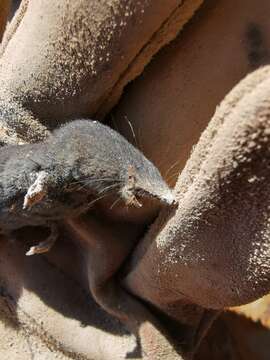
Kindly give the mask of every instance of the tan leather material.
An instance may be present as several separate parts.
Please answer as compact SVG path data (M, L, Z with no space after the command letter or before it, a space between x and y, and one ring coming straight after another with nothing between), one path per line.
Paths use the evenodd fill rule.
M182 298L208 308L220 308L247 303L269 292L270 288L269 277L269 252L268 215L267 211L269 204L268 192L269 164L269 118L270 67L266 66L250 75L236 86L220 105L200 140L180 177L176 185L180 205L164 227L163 222L167 215L163 213L152 228L145 240L149 245L139 256L138 268L129 275L128 280L133 287L140 278L140 272L147 274L148 282L161 284L165 283L174 284L175 291L164 291L163 286L151 287L156 290L156 299L166 297L168 302L174 302ZM140 246L146 246L141 241ZM158 280L154 279L158 273ZM145 293L141 289L140 294Z
M200 9L178 38L160 51L138 79L129 85L125 93L113 114L114 120L112 124L132 142L137 143L144 153L148 157L157 165L170 184L174 185L190 154L200 135L213 115L217 106L224 97L247 73L268 62L270 58L270 28L268 18L270 3L266 0L260 2L260 7L252 0L247 0L243 6L243 0L223 0L219 1L209 0ZM137 139L135 142L127 120L131 122Z
M270 306L270 296L269 294L251 303L246 305L233 308L229 309L233 312L242 316L244 316L248 319L252 320L253 322L258 323L258 322L265 328L269 330L270 326L269 310Z
M0 42L1 40L6 27L8 16L10 11L11 3L10 5L10 0L2 0L0 3Z
M47 127L52 128L75 116L89 116L94 113L113 86L117 84L117 96L113 95L116 102L125 83L140 72L151 57L161 46L172 39L201 3L201 1L172 1L164 6L164 2L136 2L130 3L115 1L101 3L93 1L91 10L87 1L74 2L63 1L49 5L43 1L32 1L24 0L6 32L2 47L2 55L0 65L1 96L2 122L3 142L11 144L36 141L48 135ZM162 347L162 355L167 353L162 341L155 348L154 329L151 324L146 323L140 328L141 346L150 337L153 349L152 354ZM56 327L48 328L48 334L62 343L72 347L70 343L73 339L61 338L62 333L53 333ZM104 358L109 357L106 352L97 350L96 343L87 348L89 355L96 351ZM33 302L32 314L38 305L46 315L48 309ZM51 313L47 317L62 325L55 313ZM115 358L122 356L116 346L113 348ZM124 344L125 354L134 350L128 349L126 339ZM126 81L121 78L121 83L118 87L117 82L124 72ZM129 67L132 62L132 76L128 75ZM133 340L132 336L128 335L127 341ZM23 306L29 302L32 297L30 296ZM25 325L31 333L31 326ZM141 350L135 350L140 355Z
M270 10L268 1L264 1L260 10L253 1L245 2L244 9L242 1L222 1L217 4L215 1L206 2L177 39L159 53L147 68L142 76L129 86L114 113L114 126L132 141L135 142L127 120L131 122L136 138L136 142L146 155L156 163L171 184L175 183L179 173L183 168L194 145L224 96L243 76L259 66L269 62L270 41L268 15ZM135 257L138 267L129 278L129 285L132 290L166 311L179 316L179 308L182 301L181 284L176 288L165 280L166 286L162 285L160 278L153 274L158 270L155 266L151 272L140 261L153 238L149 237L147 241L141 243ZM209 138L197 146L200 162L192 161L186 168L185 173L188 179L194 179L202 160L208 156L208 143L211 144L211 133L208 132ZM242 97L247 85L237 87L238 96L234 91L232 100L223 103L224 113L222 117L223 121L238 97ZM189 181L180 183L179 194L184 195L189 185ZM156 265L156 253L150 251L146 256L149 265L154 259ZM259 76L263 79L266 75L262 73L256 75L256 82ZM255 86L251 80L250 88ZM167 289L162 294L162 287ZM168 287L172 295L170 299Z
M174 9L169 18L165 20L161 26L152 36L130 63L128 67L120 76L117 82L113 87L108 95L98 110L96 116L101 117L107 114L110 109L116 104L119 99L126 84L141 74L145 66L152 58L155 53L165 45L172 41L191 17L197 9L203 2L203 0L194 0L192 1L184 0Z
M269 103L269 68L266 67L239 84L224 101L196 148L177 184L177 191L180 204L176 213L166 222L164 213L137 249L127 267L131 272L123 284L130 292L151 303L178 320L196 327L205 311L192 303L208 307L218 308L248 301L268 291L268 244L267 221L264 215L269 198L267 180L269 175L267 166L258 160L268 158L268 150L263 139L268 141ZM247 73L269 60L268 16L270 8L266 0L259 7L252 1L226 1L208 2L174 42L162 50L140 77L128 89L115 115L116 128L121 121L126 114L145 153L158 163L164 174L178 161L168 174L173 184L184 165L192 147L223 97ZM48 257L48 262L42 256L28 260L20 248L1 241L3 259L0 264L3 289L1 297L5 314L15 315L14 305L18 304L17 315L25 334L38 334L37 341L48 350L52 347L52 356L95 359L141 358L140 345L120 324L102 311L84 295L83 289L87 289L84 262L73 246L64 242L59 242ZM31 126L34 134L27 134L24 140L34 141L35 135L47 130L20 100L20 110L14 105L18 115L25 119L30 118L40 129ZM42 121L46 123L45 111L66 116L70 110L56 106L58 99L52 96L47 110L42 101L32 107L39 110ZM5 81L11 89L17 81L30 80L26 71L13 77L10 64ZM155 344L152 328L145 324L143 337ZM38 94L33 90L34 98L41 100L40 85L44 79L39 79ZM253 198L246 196L247 190L259 200L253 209ZM22 134L15 132L9 136L15 143ZM17 31L10 33L10 44L18 35ZM163 355L154 351L151 355L155 359ZM104 109L111 102L102 102ZM6 108L14 111L13 103ZM130 128L122 130L127 135ZM254 241L256 235L259 242Z
M46 136L45 129L40 124L35 124L34 120L50 128L54 128L62 122L75 117L91 117L98 111L105 113L117 102L125 85L142 71L144 67L161 46L173 39L199 6L203 0L168 0L165 7L163 1L137 1L127 2L123 0L91 1L82 0L78 1L62 0L57 2L40 0L23 0L19 9L7 31L2 45L0 67L1 90L0 95L1 106L7 114L6 119L11 129L17 128L23 137L32 141L36 138ZM27 124L31 124L32 133L25 135L27 131ZM22 117L19 107L23 107L25 112Z
M3 302L1 308L9 319L7 326L17 329L19 338L23 335L28 339L28 346L35 348L35 344L42 349L42 357L49 351L51 355L48 359L104 359L125 359L128 352L132 353L136 346L136 342L133 336L128 334L118 321L106 314L94 301L87 290L83 290L76 280L67 275L54 265L41 256L31 257L25 257L25 246L1 239L1 262L0 266L1 280L1 298ZM69 244L65 244L65 254L62 253L63 249L53 249L53 253L60 251L66 262L70 261L79 274L82 259L74 247L69 248ZM34 350L35 356L38 356L38 352ZM18 350L14 346L13 351Z

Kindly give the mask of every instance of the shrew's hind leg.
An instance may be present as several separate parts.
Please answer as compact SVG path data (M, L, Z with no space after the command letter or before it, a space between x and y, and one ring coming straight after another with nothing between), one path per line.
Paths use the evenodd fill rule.
M51 249L58 237L59 233L57 224L53 223L49 222L51 223L48 223L48 227L49 227L51 232L47 239L41 242L37 245L36 246L32 246L26 253L27 256L38 254L46 253L47 252Z

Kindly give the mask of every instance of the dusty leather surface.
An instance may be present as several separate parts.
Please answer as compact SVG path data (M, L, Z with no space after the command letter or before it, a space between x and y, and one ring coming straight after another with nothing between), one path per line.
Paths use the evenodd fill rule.
M170 183L174 185L190 154L192 147L198 140L200 135L213 115L217 106L228 92L247 74L259 66L269 62L270 41L268 16L269 12L269 1L261 1L259 8L253 0L246 1L243 7L243 0L231 1L222 0L218 2L209 0L200 9L176 40L161 50L144 72L136 81L129 85L119 104L113 113L116 126L130 141L134 142L133 136L127 123L126 117L132 124L137 138L137 142L146 155L156 164Z
M268 290L267 251L261 251L252 236L257 231L255 218L262 218L258 241L268 247L266 220L263 216L261 202L253 207L255 198L263 199L266 207L268 201L267 186L268 168L258 160L264 158L268 163L269 155L264 140L268 142L268 67L240 84L224 102L193 154L177 185L180 204L178 211L155 239L155 226L134 255L133 270L126 283L130 290L176 317L179 310L178 302L190 300L204 306L218 308L248 301ZM243 1L233 2L221 2L220 6L209 5L182 34L184 45L178 39L162 52L146 71L144 76L130 88L125 101L125 109L136 111L141 123L137 123L130 117L136 132L144 134L143 147L167 172L169 160L176 161L181 155L181 163L176 168L174 178L183 166L191 147L213 113L217 104L233 86L238 81L248 72L262 63L267 62L268 46L266 22L269 12L269 6L267 2L259 9L250 1L246 7L246 18L243 12ZM65 284L63 278L52 275L53 281L47 281L52 265L37 259L33 267L20 265L25 261L22 251L18 256L18 263L10 267L6 278L9 284L10 273L14 273L14 287L9 289L15 299L16 289L24 288L19 298L24 309L29 309L28 304L32 304L31 310L40 324L44 322L55 338L63 340L59 348L78 353L87 348L87 358L98 356L95 340L86 345L91 329L87 328L81 344L79 337L75 340L65 337L72 327L78 331L81 320L74 322L75 313L68 319L66 315L68 311L74 311L73 292L67 290L66 302L61 302L61 295L49 310L58 312L47 314L42 301L50 301L61 283ZM118 337L116 341L117 352L108 357L118 359L119 354L131 358L136 356L136 344L133 337L120 334L122 327L104 314L105 318L95 326L102 328L100 352L102 358L108 358L104 344L108 341L113 352L111 329L102 329L103 322L112 321ZM74 250L68 251L69 255L56 248L50 256L66 276L72 277L85 287L85 277L80 275L83 271L72 271L74 267L80 269L80 260L74 265ZM153 124L168 124L168 119L177 120L170 128L170 134L176 134L175 138L164 134L164 142L153 148ZM37 269L46 275L44 281L48 291L42 290ZM153 73L148 86L144 82L144 88L150 90L143 92L142 82L148 77L148 71ZM153 91L156 78L164 97ZM231 14L231 36L228 35L228 14ZM181 119L195 119L189 123L177 122ZM162 131L157 125L157 138L161 138ZM172 145L167 152L162 150L168 146L168 137ZM55 319L57 327L49 323L48 318ZM186 147L183 156L180 145L184 143ZM200 44L192 40L201 38L205 40ZM191 133L191 141L187 141L186 135ZM247 189L253 198L246 198ZM27 279L30 285L26 286L22 278ZM201 71L210 67L214 72ZM252 21L257 24L252 27L247 30ZM75 299L83 307L84 301ZM162 88L159 84L165 84L165 79L169 82ZM196 120L199 125L193 133ZM11 250L11 259L17 254ZM244 23L239 22L239 12ZM22 270L19 277L16 269ZM223 30L223 41L219 41ZM158 62L164 55L166 60ZM230 202L233 193L234 204ZM35 294L41 295L37 301ZM210 31L218 27L219 31ZM165 105L171 99L170 106ZM250 267L245 266L250 260ZM65 313L64 320L60 315ZM126 356L127 351L133 354ZM259 275L265 273L265 278ZM151 102L150 91L153 97ZM146 103L141 102L143 97Z
M0 64L1 98L1 140L3 144L30 142L48 136L47 125L50 129L75 116L91 116L121 74L129 65L135 57L139 65L132 67L133 75L129 77L127 71L118 88L115 101L126 81L135 76L144 66L158 48L173 38L202 1L185 1L185 11L181 14L180 2L170 2L171 6L164 7L161 3L153 2L93 2L93 8L88 9L88 2L82 1L78 3L63 1L57 3L51 2L51 7L46 7L44 1L23 1L20 8L8 28L2 44L2 55ZM35 355L53 358L99 359L138 358L142 356L141 344L117 321L99 309L90 299L82 256L78 254L78 260L75 267L74 250L63 243L57 254L57 246L49 256L49 261L44 261L43 257L35 257L33 266L15 244L15 250L9 240L2 239L2 253L5 260L1 264L1 281L4 316L10 318L18 337L23 339L20 346L25 347L23 336L33 335L29 345ZM161 342L158 348L153 348L152 357L168 356ZM141 329L154 345L153 329L146 323ZM146 42L147 46L143 59L136 56ZM15 349L5 347L5 356L14 356ZM40 233L31 232L31 240L38 239ZM87 290L87 297L80 296L83 287ZM73 278L77 283L79 292L73 289L74 285ZM169 358L180 358L175 352ZM154 40L151 44L151 37L155 34Z
M133 285L140 273L139 267L153 282L173 284L176 291L162 293L163 289L157 286L155 290L160 298L167 296L168 302L175 302L181 297L208 308L220 308L247 303L269 292L269 259L268 208L269 204L268 193L269 160L269 65L251 74L231 91L219 107L192 154L176 185L179 202L179 207L166 226L162 225L162 214L145 239L149 246L145 251L137 254L139 261L137 270L128 276ZM158 278L154 280L158 272Z
M6 26L7 20L11 5L9 0L2 0L0 4L0 40L2 40L2 37Z
M50 350L52 360L56 357L56 353L61 358L90 359L125 358L126 354L136 348L136 342L115 319L109 316L96 304L87 290L82 289L81 285L44 258L40 257L27 258L24 254L26 248L1 240L1 288L5 288L5 293L0 297L7 302L2 306L9 304L11 321L7 325L23 330L30 338L30 345L34 346L37 341ZM77 268L78 274L80 269L80 258L74 247L65 244L65 255L61 249L62 256L66 255L66 262L72 256L72 266ZM13 353L15 347L10 349L10 357ZM32 334L36 336L32 342Z
M74 2L66 0L45 2L41 0L33 1L24 0L13 21L9 26L5 35L1 49L2 53L0 67L1 89L0 99L6 112L6 127L15 130L30 141L46 135L46 131L39 123L51 128L75 117L93 116L101 108L104 101L110 101L110 106L106 106L106 112L116 103L125 84L139 74L156 51L165 43L173 39L181 27L192 15L202 1L187 1L173 0L167 1L165 7L163 1L121 1L117 0L99 1L85 1ZM14 120L14 112L19 120L21 127L17 126L18 120ZM162 34L158 35L163 26L167 26ZM26 124L31 122L31 134ZM182 13L182 3L186 3ZM171 16L175 20L170 24ZM113 93L116 86L117 94ZM136 64L132 63L136 58Z
M234 85L247 73L267 62L270 46L268 23L269 3L264 1L262 12L252 1L246 2L243 10L242 1L222 1L218 4L213 1L208 1L187 25L181 36L168 46L163 49L146 69L143 75L130 85L114 112L114 121L111 123L131 141L135 142L127 121L131 122L140 148L157 164L168 181L174 184L202 130L214 113L219 102ZM186 297L181 295L182 283L173 277L162 277L156 273L163 270L156 267L156 253L151 251L146 255L148 264L145 268L140 261L142 256L154 238L150 237L149 241L142 242L136 257L140 258L131 277L132 289L163 310L182 321L194 321L192 307L191 314L186 310ZM203 154L206 140L197 152ZM181 248L182 241L176 240L175 246ZM185 172L192 178L194 170ZM178 262L177 253L176 258L172 255L172 261ZM181 183L180 192L187 186ZM181 258L190 255L183 251ZM174 272L178 274L177 264ZM226 27L229 20L230 28ZM226 108L231 108L229 102ZM161 256L161 262L165 260Z

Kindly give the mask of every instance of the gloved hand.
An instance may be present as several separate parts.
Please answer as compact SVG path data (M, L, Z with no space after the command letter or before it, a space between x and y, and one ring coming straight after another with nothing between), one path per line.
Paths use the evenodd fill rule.
M267 87L268 68L241 83L225 101L201 139L177 184L179 208L168 222L163 214L134 252L123 284L133 294L151 303L187 327L174 332L186 342L189 335L196 343L216 313L205 311L204 307L219 310L226 306L252 300L269 290L265 278L253 277L243 284L237 281L260 265L261 257L253 257L252 269L245 266L247 252L241 251L246 243L255 244L248 237L252 232L241 232L239 221L232 222L231 216L236 212L248 229L257 223L255 213L249 212L246 218L241 204L250 188L256 198L267 187L267 181L262 181L259 188L252 182L245 183L245 172L240 170L240 177L234 178L240 162L234 151L241 157L247 149L245 141L257 131L259 118L262 131L255 140L255 149L267 134ZM99 57L90 44L89 26L98 26L91 19L100 19L95 15L84 17L89 10L82 0L79 10L74 3L67 9L64 2L45 9L43 1L24 1L18 23L14 20L4 37L0 70L2 123L1 134L3 143L34 141L48 135L50 129L75 116L89 116L106 113L118 99L125 84L139 73L159 47L170 40L193 13L199 2L187 1L182 7L174 1L171 5L144 3L145 8L141 20L145 27L133 22L131 14L122 31L114 31L114 40L105 44L106 51L110 48L112 57L107 65L104 57ZM266 19L270 9L267 2L258 10L252 1L248 2L243 13L243 1L233 4L224 0L223 4L206 4L185 31L148 66L143 77L137 80L126 92L115 113L115 122L120 131L129 136L125 114L131 123L144 152L159 165L164 174L175 164L171 183L175 181L201 131L212 115L216 106L234 84L255 67L267 61ZM155 360L167 350L167 358L180 358L170 343L162 342L155 348L160 333L154 322L141 327L142 350L132 335L125 333L125 328L88 299L85 264L77 247L70 240L71 234L65 230L61 240L47 257L25 258L21 248L5 239L1 240L1 275L3 307L12 324L19 323L22 334L31 334L30 340L35 353L46 352L52 357L111 359L140 356L147 349ZM243 166L254 177L267 170L258 159L267 159L267 148L262 146ZM99 1L95 9L107 19L99 23L102 34L106 33L110 18L123 20L105 12L108 7ZM238 183L243 183L232 204L226 190L227 182L232 191ZM35 239L41 235L32 229L30 234L19 234L19 238ZM93 71L89 62L93 51L96 66ZM228 35L227 18L231 14L230 33ZM232 238L225 232L233 225ZM163 229L158 235L159 223L165 224ZM254 203L251 198L247 203L248 210ZM103 44L99 37L94 38L98 45ZM236 147L239 136L242 145ZM258 216L263 207L257 206ZM220 45L222 50L213 52ZM233 14L230 6L235 6Z

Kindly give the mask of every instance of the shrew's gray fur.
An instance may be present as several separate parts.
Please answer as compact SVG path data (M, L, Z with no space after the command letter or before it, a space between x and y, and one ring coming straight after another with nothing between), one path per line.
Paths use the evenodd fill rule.
M89 209L92 203L108 195L114 194L127 205L141 207L140 198L146 197L155 198L164 203L171 204L174 200L172 193L162 178L158 170L139 150L134 147L118 133L110 128L96 121L86 120L76 120L55 131L46 141L39 143L14 146L6 146L1 149L0 160L0 227L4 232L12 230L28 225L44 225L51 221L77 216Z

